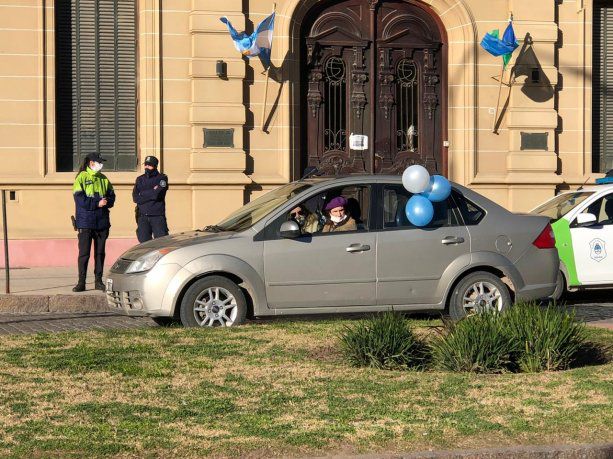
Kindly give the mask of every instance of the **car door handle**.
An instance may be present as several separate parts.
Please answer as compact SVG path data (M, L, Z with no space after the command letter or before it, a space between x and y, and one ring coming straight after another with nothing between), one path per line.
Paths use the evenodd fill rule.
M460 244L464 242L465 241L463 237L454 237L450 236L443 238L440 242L445 245Z
M357 253L367 251L371 250L369 245L364 245L357 243L356 244L352 244L346 248L346 251L350 253Z

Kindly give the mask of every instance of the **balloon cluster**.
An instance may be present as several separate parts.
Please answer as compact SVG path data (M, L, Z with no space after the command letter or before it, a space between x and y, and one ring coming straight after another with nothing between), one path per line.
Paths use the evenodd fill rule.
M433 202L440 202L446 200L449 196L451 192L451 186L448 180L444 177L440 175L436 175L430 176L428 172L423 166L417 165L412 165L405 170L402 176L402 180L403 186L414 195L408 200L405 208L405 212L408 219L414 226L421 227L428 225L432 220L434 213Z

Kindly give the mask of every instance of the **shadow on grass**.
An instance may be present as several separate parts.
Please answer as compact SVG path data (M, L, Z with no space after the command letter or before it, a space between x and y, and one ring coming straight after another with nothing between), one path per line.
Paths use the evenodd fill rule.
M570 368L577 368L589 366L595 366L607 364L613 360L613 349L609 346L604 346L604 345L592 342L586 342L580 347L575 356L574 360L571 364Z

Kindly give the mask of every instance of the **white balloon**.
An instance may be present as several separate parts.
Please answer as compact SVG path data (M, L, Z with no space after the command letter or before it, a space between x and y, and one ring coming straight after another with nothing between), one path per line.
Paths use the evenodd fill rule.
M417 165L412 165L405 170L402 176L402 182L404 187L410 192L416 194L426 191L430 184L430 176L427 170L423 166Z

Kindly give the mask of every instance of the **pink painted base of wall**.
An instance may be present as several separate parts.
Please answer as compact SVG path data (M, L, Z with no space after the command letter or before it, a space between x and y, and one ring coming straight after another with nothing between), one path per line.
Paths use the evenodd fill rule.
M14 267L66 267L77 266L78 249L76 236L74 239L24 240L9 240L9 266ZM139 242L135 239L108 239L106 243L106 250L105 265L111 266L121 254ZM1 241L0 246L0 267L5 268L4 245ZM93 262L94 254L92 245L90 259L90 266Z

